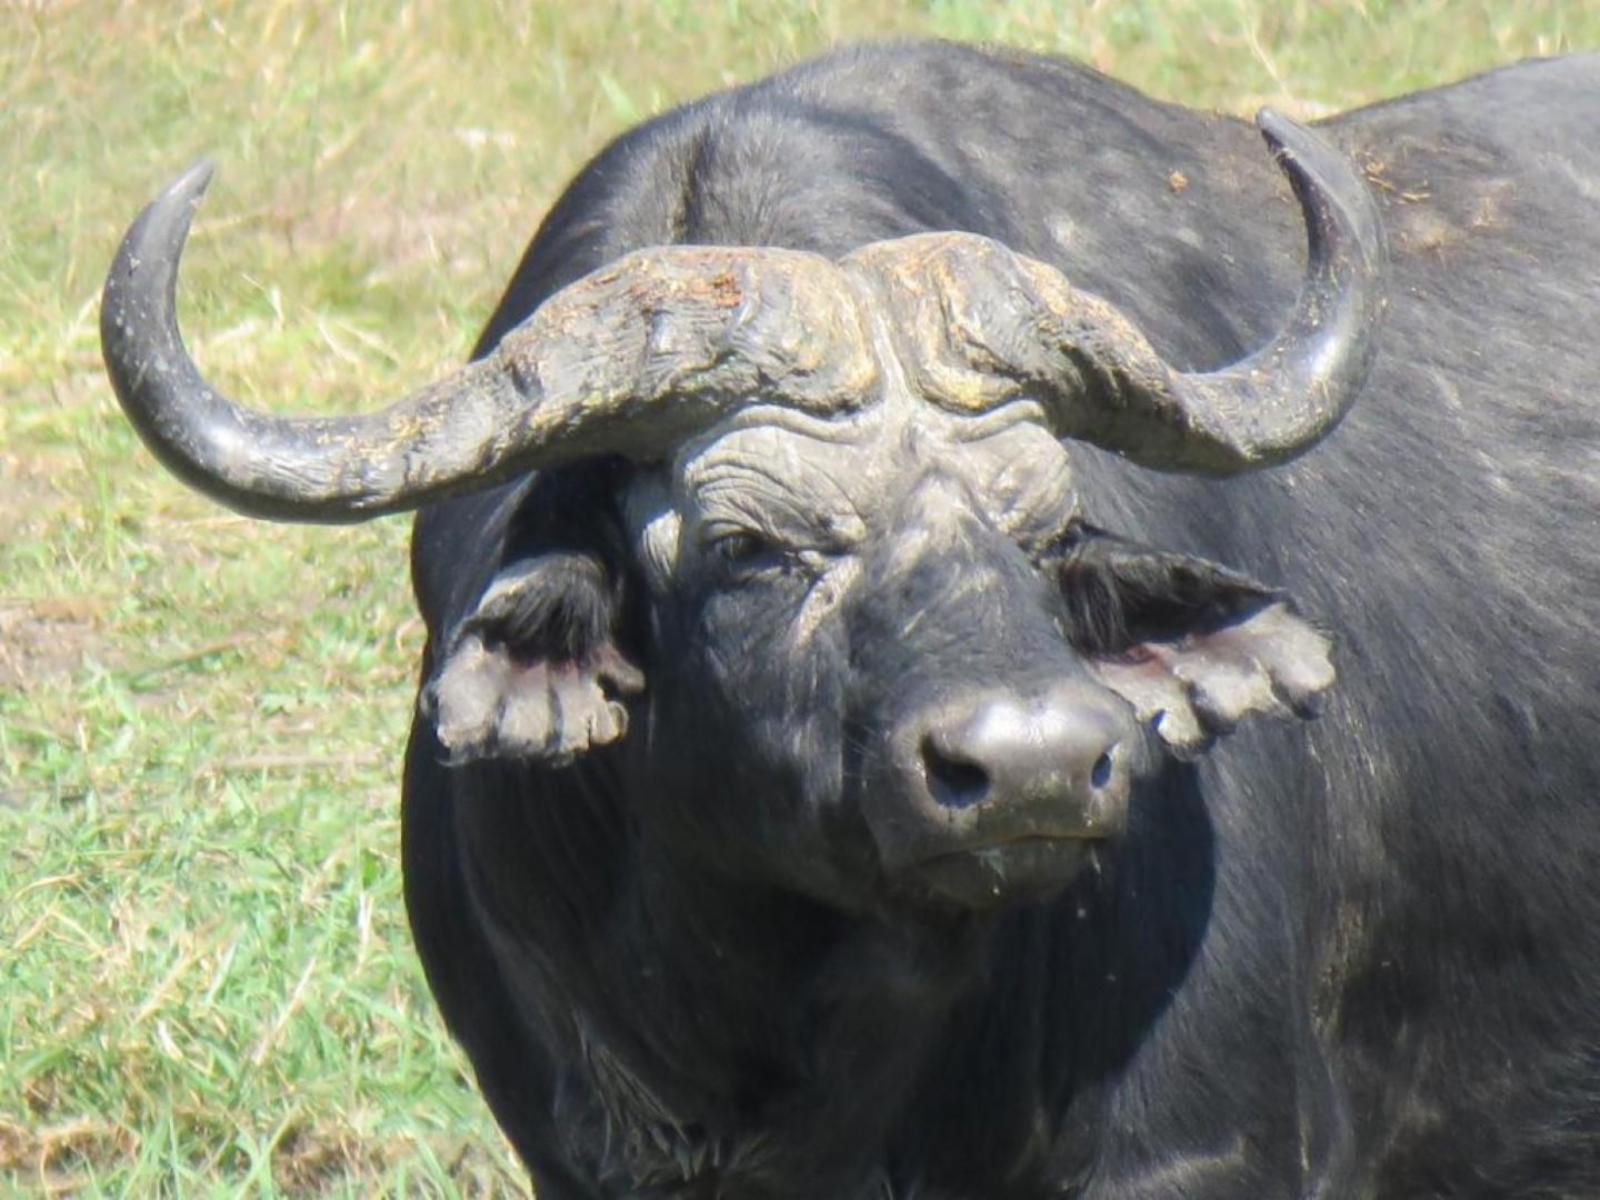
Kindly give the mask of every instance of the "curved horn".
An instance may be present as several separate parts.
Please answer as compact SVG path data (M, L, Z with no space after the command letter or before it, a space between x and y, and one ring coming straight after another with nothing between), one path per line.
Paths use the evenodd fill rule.
M350 417L284 418L252 411L226 398L204 379L184 348L176 319L177 267L196 207L212 176L211 164L200 162L178 177L135 221L119 248L103 290L101 348L112 384L130 420L158 459L190 485L244 514L273 519L332 523L358 521L482 487L529 468L606 452L646 459L756 398L824 414L859 405L870 395L877 371L851 297L827 259L795 252L707 247L669 247L636 252L579 280L550 298L490 354L377 413Z
M1289 179L1305 219L1308 246L1306 274L1296 304L1279 333L1264 347L1232 366L1208 373L1182 373L1169 368L1127 320L1114 313L1073 357L1081 372L1099 384L1057 410L1062 433L1115 451L1142 465L1163 470L1226 475L1285 462L1310 448L1335 428L1362 389L1376 351L1379 321L1385 302L1387 251L1383 228L1373 197L1350 161L1315 133L1266 108L1258 116L1257 125ZM1073 309L1051 308L1069 320Z
M902 353L923 394L941 406L974 412L1026 395L1045 404L1059 435L1101 445L1145 466L1163 470L1225 475L1283 462L1308 449L1335 427L1359 392L1374 357L1387 263L1383 231L1373 199L1352 165L1318 136L1275 113L1263 111L1257 122L1299 198L1308 233L1308 270L1295 307L1281 331L1268 345L1234 365L1206 374L1172 370L1128 317L1100 296L1076 290L1057 269L973 234L923 234L861 248L844 261L892 283L888 301L900 315L897 335L911 347Z

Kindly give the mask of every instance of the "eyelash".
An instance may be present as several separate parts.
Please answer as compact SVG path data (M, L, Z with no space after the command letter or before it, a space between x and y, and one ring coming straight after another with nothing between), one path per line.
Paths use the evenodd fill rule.
M771 542L760 535L749 531L736 531L721 536L710 542L710 551L726 565L733 567L746 566L776 550Z

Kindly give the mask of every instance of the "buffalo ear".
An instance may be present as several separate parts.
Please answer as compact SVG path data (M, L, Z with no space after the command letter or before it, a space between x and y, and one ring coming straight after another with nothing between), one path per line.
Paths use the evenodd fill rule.
M420 703L454 764L489 757L529 760L563 766L589 749L619 740L627 732L628 714L623 699L643 691L644 675L617 650L612 637L615 601L602 563L590 554L556 550L511 563L494 578L473 610L452 628L422 690Z
M1313 716L1320 696L1335 682L1329 638L1298 614L1287 595L1207 560L1148 548L1091 529L1052 563L1070 612L1070 631L1076 645L1102 683L1122 696L1182 758L1196 755L1251 715Z

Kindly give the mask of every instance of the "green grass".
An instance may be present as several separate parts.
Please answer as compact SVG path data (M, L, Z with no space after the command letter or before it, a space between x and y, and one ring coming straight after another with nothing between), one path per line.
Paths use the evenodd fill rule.
M404 575L405 522L341 530L256 526L209 507L162 474L118 417L99 368L95 314L101 276L124 223L172 171L204 152L221 166L184 266L183 311L192 350L223 386L253 403L301 412L368 407L461 358L555 189L611 133L676 101L851 37L924 32L1069 52L1165 97L1241 112L1266 101L1315 115L1526 56L1600 44L1600 9L1586 3L1417 0L1139 0L997 5L974 0L594 0L586 5L510 2L163 4L14 0L0 8L0 846L0 1191L85 1195L503 1195L525 1188L431 1007L404 928L397 864L396 782L420 637Z

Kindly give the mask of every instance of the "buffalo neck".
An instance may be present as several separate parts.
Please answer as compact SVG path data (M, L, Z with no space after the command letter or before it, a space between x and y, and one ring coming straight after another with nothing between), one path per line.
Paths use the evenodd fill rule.
M637 846L636 887L619 900L606 953L620 1006L602 1000L622 1023L633 1024L642 1056L665 1076L664 1088L700 1110L694 1115L737 1138L740 1128L790 1126L796 1134L795 1151L844 1161L882 1146L891 1114L901 1111L960 1002L979 982L993 922L961 916L906 920L903 914L839 911L808 897L726 876L702 862L684 862L671 847L645 842Z
M641 835L638 826L604 822L612 887L550 888L542 911L522 910L546 945L556 938L585 964L560 980L578 1020L585 1055L565 1066L574 1087L589 1092L634 1171L660 1177L692 1165L760 1188L762 1180L802 1179L819 1188L819 1164L836 1164L833 1194L847 1196L879 1185L895 1158L926 1159L926 1147L896 1151L909 1129L944 1120L974 1121L996 1126L996 1153L1018 1154L1012 1130L1037 1128L1040 1011L1051 999L1042 969L1007 973L999 1013L989 981L997 958L1016 958L1007 945L1049 938L1045 911L978 916L873 910L846 912L789 891L737 879L672 845ZM964 1062L974 1055L1030 1060L1018 1096L986 1097L985 1113L974 1115L951 1075L977 1073ZM595 763L542 777L595 801ZM576 797L541 795L526 810L556 821ZM531 846L570 846L570 832L551 838L525 826L519 832ZM539 868L559 881L574 861L565 854ZM1012 1121L1020 1104L1031 1120Z

